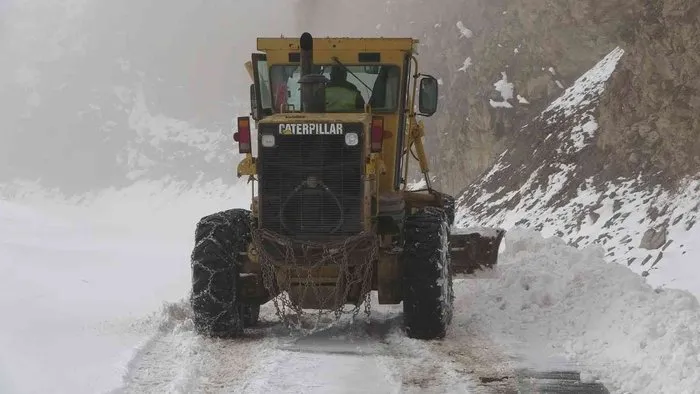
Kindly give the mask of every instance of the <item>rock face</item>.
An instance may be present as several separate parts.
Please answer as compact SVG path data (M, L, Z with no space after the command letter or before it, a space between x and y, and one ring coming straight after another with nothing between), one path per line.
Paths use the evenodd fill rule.
M582 37L583 41L600 42L593 47L610 49L609 44L617 46L595 67L581 77L538 116L525 115L525 124L505 138L503 153L493 148L492 153L499 154L494 164L467 187L459 200L463 225L519 226L533 228L547 235L559 236L576 246L598 245L603 247L609 261L626 264L656 284L672 284L684 288L697 287L684 271L691 272L699 251L692 240L700 237L697 224L700 207L700 115L697 108L700 91L700 48L696 38L700 32L700 3L686 0L606 1L577 1L579 11L589 15L582 20L601 25ZM543 20L546 34L539 39L549 47L548 35L565 34ZM548 15L573 2L561 1L550 4ZM574 55L575 45L560 52L562 60ZM604 9L605 20L589 12ZM443 171L453 171L449 159ZM515 82L514 90L527 85ZM467 135L477 135L467 128Z
M438 178L447 191L456 192L488 168L513 139L518 130L539 113L571 83L617 45L614 39L615 21L612 17L623 9L621 2L589 1L520 1L498 2L474 0L466 3L470 5L454 10L438 37L442 37L442 43L428 36L425 44L430 48L454 48L440 50L428 67L447 77L444 98L444 111L438 119L438 129L442 131L439 146L441 161L435 165L439 170ZM503 80L512 83L513 96L506 101L498 89L498 83ZM471 37L455 34L456 24L460 21L474 32ZM471 66L463 68L457 58L457 53L463 58L470 58Z
M641 241L639 247L645 249L652 250L661 248L666 242L667 231L666 228L663 228L659 230L652 229L648 229L644 234Z
M667 184L700 170L700 43L697 38L700 34L700 2L689 0L657 0L641 2L644 6L629 26L632 34L625 36L627 55L601 103L599 119L602 131L597 145L609 155L611 161L620 163L625 174L631 175L641 171L648 174L655 174L658 181Z
M697 225L700 207L700 168L696 167L673 183L671 177L660 176L659 170L648 171L649 167L641 167L625 177L626 166L614 160L611 154L598 146L604 132L598 118L605 101L624 67L627 54L619 46L582 76L540 114L519 130L512 143L498 158L495 164L466 189L458 201L458 226L482 225L509 228L518 227L532 228L548 236L557 236L578 247L597 245L604 249L607 260L628 265L660 286L675 280L674 286L690 289L697 287L683 271L697 264L697 255L700 251L693 240L700 238L700 229Z

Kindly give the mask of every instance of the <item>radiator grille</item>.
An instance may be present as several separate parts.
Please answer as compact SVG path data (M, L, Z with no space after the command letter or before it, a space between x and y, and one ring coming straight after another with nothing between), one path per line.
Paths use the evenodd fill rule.
M362 230L361 211L363 194L362 161L362 124L343 124L343 134L333 135L280 135L277 125L262 125L259 134L259 154L258 171L260 179L259 190L260 225L264 228L298 239L312 239L320 236L357 234ZM272 134L275 138L275 147L264 147L261 140L265 134ZM345 137L346 133L357 133L358 145L348 147Z

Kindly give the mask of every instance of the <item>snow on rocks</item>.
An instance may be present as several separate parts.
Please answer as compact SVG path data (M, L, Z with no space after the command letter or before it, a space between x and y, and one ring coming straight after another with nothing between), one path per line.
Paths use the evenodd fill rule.
M466 72L469 67L473 64L472 61L471 57L467 57L463 63L463 65L457 70L459 71Z
M497 279L456 281L457 297L455 303L455 332L478 327L503 342L523 349L524 364L551 355L562 354L582 368L582 374L591 380L597 377L613 392L654 393L695 393L700 383L700 306L694 295L684 291L653 289L641 277L622 265L605 263L602 248L590 247L580 250L567 245L559 238L544 238L531 230L516 229L507 234L505 252L500 256Z
M656 188L649 190L637 187L638 182L632 180L615 184L610 182L599 188L592 187L592 179L588 179L578 187L575 196L561 207L551 203L551 199L560 192L571 169L562 168L561 172L550 175L550 180L544 187L532 190L528 182L518 191L510 193L505 198L519 199L517 204L488 218L462 217L463 209L457 213L457 226L467 223L479 223L484 226L498 226L508 229L519 226L537 229L545 236L558 236L575 246L599 245L604 248L605 257L608 261L627 265L638 273L647 276L652 285L667 286L689 290L696 295L700 294L700 285L696 282L700 269L700 248L694 240L700 239L700 230L697 194L700 190L700 179L690 179L684 182L681 188L674 192ZM642 241L649 230L667 233L665 243L657 249L650 250L639 246L649 246ZM658 264L663 258L668 264ZM484 198L483 204L488 204L488 199Z
M490 101L490 105L495 108L512 108L512 104L508 100L513 99L514 95L514 85L512 82L508 82L507 72L501 72L502 78L495 83L494 84L495 89L499 92L503 100L504 101L496 101L492 99Z
M468 39L473 37L473 32L465 26L463 22L459 20L456 24L457 27L460 32L460 38L466 38Z
M624 53L623 49L615 48L592 69L583 75L540 115L520 130L513 145L499 157L493 167L472 184L458 200L456 225L460 227L482 226L510 228L517 226L541 231L545 236L555 235L575 246L599 245L603 247L608 261L624 264L648 278L653 286L665 285L685 289L700 295L700 286L694 278L700 270L697 248L692 240L700 237L697 223L700 209L697 200L700 189L700 174L686 179L673 189L664 188L640 176L633 178L615 178L614 165L595 146L598 123L596 117L598 102L613 71Z
M594 67L583 75L569 88L565 91L563 95L551 103L549 107L544 112L545 118L550 111L565 110L564 115L567 116L573 115L578 108L582 106L591 103L592 98L596 98L605 90L605 83L609 78L617 66L620 59L624 53L624 50L618 47L612 51ZM554 122L554 119L549 120Z

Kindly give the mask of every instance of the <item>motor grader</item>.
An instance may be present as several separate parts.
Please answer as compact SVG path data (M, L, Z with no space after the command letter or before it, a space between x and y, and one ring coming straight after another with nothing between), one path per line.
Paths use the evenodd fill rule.
M369 305L369 294L375 290L379 304L403 304L403 322L408 337L426 339L443 338L452 318L452 275L495 264L503 230L451 232L455 214L455 198L433 189L423 145L424 125L418 117L429 117L437 112L439 82L433 76L419 73L416 49L417 41L411 38L314 38L307 32L299 38L257 38L257 50L245 66L253 81L250 87L251 114L237 118L237 129L233 136L244 159L238 164L237 174L253 183L251 209L233 209L206 216L197 223L192 261L192 303L196 331L204 336L235 337L258 321L261 305L274 300L279 315L314 310L338 312L349 306L357 313L361 305ZM408 179L410 161L417 161L426 186L420 190L412 190Z

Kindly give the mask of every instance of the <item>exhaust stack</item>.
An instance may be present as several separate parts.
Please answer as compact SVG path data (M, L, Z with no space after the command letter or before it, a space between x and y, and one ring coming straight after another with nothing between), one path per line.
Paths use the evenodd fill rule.
M313 38L309 32L304 32L300 38L300 48L301 76L299 83L301 86L301 108L302 112L313 113L325 113L325 90L327 79L322 74L313 74Z

